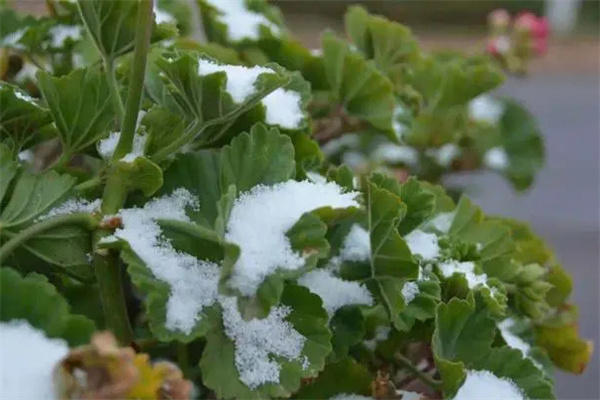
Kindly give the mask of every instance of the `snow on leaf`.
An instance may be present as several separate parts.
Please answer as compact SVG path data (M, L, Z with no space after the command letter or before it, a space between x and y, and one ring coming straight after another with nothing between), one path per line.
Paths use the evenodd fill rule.
M437 235L419 230L414 230L403 238L405 240L413 255L419 255L425 260L432 260L438 257L440 252Z
M473 119L491 124L497 124L504 112L504 104L500 101L488 95L481 95L472 100L468 105L470 117Z
M494 400L498 399L507 400L523 400L525 397L521 390L509 379L499 377L488 371L482 371L468 370L466 373L466 379L452 400Z
M484 155L484 163L488 168L500 171L504 171L508 168L510 161L508 155L505 150L501 147L494 147L486 152Z
M420 291L418 284L415 282L410 282L410 281L404 283L401 293L404 298L405 304L409 304L419 295Z
M244 0L230 0L226 1L216 0L205 0L206 3L213 7L218 11L219 15L214 18L225 25L228 38L233 42L239 42L247 39L252 40L256 40L260 39L260 31L261 27L268 28L272 35L280 33L280 28L263 15L247 8Z
M37 218L36 222L53 217L60 215L66 215L76 213L93 213L99 209L101 204L101 199L96 199L92 201L84 199L74 198L66 201L58 206L53 208L45 214Z
M304 116L301 106L301 98L300 94L286 89L279 88L274 91L261 100L266 109L266 115L265 122L270 125L277 125L283 128L290 129L298 128L304 117Z

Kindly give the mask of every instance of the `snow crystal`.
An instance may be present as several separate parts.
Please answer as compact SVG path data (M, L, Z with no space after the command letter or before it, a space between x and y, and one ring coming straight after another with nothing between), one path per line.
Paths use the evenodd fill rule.
M529 354L530 349L530 345L515 334L511 330L515 323L515 320L511 318L506 318L501 322L497 325L502 337L509 347L519 350L525 355Z
M111 159L120 139L121 132L112 132L108 137L99 141L97 145L97 150L103 159L107 160ZM121 160L125 162L133 162L137 157L143 156L147 137L144 135L140 135L136 133L134 136L132 146L132 151L124 156Z
M440 271L445 278L449 278L455 274L463 274L467 282L470 289L474 288L481 285L482 286L487 287L487 276L485 273L479 274L474 273L475 265L473 262L460 262L455 260L451 260L446 262L439 264Z
M447 233L452 225L456 212L450 212L440 213L433 218L433 219L429 221L429 225L433 226L434 228L443 233Z
M301 107L301 97L299 93L292 91L279 88L274 91L261 100L266 109L266 123L273 125L278 125L283 128L290 129L298 128L304 117Z
M343 394L338 394L330 398L330 400L373 400L373 397L369 397L361 395L356 394L352 394L342 393Z
M430 157L434 159L437 164L443 167L449 167L454 159L460 155L460 148L456 144L451 143L443 145L439 148L435 149L428 149L426 152Z
M276 73L270 68L256 66L251 68L242 66L232 65L221 65L208 60L200 59L199 61L198 74L202 76L224 71L227 77L226 90L231 96L234 102L241 103L249 96L255 92L254 85L260 74L267 73Z
M375 333L373 338L368 340L363 340L363 345L372 351L375 351L378 343L387 340L391 331L391 328L387 326L377 326L375 329Z
M404 237L404 238L412 254L421 256L423 259L428 260L434 259L439 256L439 252L438 239L436 235L432 233L427 233L420 230L414 230Z
M170 195L155 199L145 204L143 208L122 209L118 214L122 220L122 228L117 229L114 234L101 242L113 240L117 238L128 242L131 248L159 280L168 283L170 287L170 294L167 304L166 327L170 329L190 333L201 317L202 308L212 305L217 296L217 290L220 273L217 264L200 260L188 254L175 250L169 241L163 238L161 229L155 220L164 219L183 221L190 221L185 212L186 207L198 207L197 199L184 189L180 188L176 190Z
M245 4L245 0L230 0L226 1L220 0L206 0L210 5L218 10L222 14L217 18L226 25L229 39L233 41L240 41L245 39L258 40L260 37L260 26L268 27L272 34L276 34L280 32L280 28L264 16L248 9Z
M373 151L372 156L374 160L392 163L402 163L410 165L415 165L418 161L418 153L414 148L407 146L401 146L389 143L380 145Z
M156 24L169 23L176 23L176 19L169 13L159 8L155 5L154 4L153 11L155 15L155 22Z
M416 297L420 292L420 290L418 284L414 282L405 282L401 291L403 297L406 305L410 304Z
M323 145L322 150L325 154L330 156L339 152L345 148L357 148L360 144L360 137L356 134L346 134L338 138L329 141Z
M484 155L484 164L489 168L501 171L505 170L509 164L509 159L507 154L505 150L501 147L494 147L486 152Z
M53 371L55 366L68 354L69 350L67 343L61 339L49 339L44 332L31 326L27 321L19 320L14 320L9 322L0 322L0 348L1 352L0 363L0 398L8 400L25 399L52 399L56 398L53 380Z
M65 215L77 213L87 213L91 214L99 209L101 205L101 199L96 199L91 202L85 199L79 199L70 199L66 201L58 206L52 209L47 213L41 216L36 220L37 222L53 217L61 215Z
M320 269L316 269L305 274L298 280L298 284L306 287L313 293L318 295L323 300L323 305L329 316L331 318L339 308L348 305L372 305L373 300L371 294L365 286L361 283L343 280L333 275L331 271Z
M81 27L74 25L58 25L53 27L48 31L51 36L52 42L52 47L57 48L63 47L67 39L74 41L81 39Z
M525 399L525 396L514 382L507 378L501 378L488 371L484 371L468 370L466 376L465 380L453 400L467 400L471 399L476 400L510 400Z
M469 109L469 113L472 119L485 122L491 124L496 124L499 120L504 112L504 105L503 103L488 95L481 95L470 102L468 107Z
M284 358L290 361L301 359L303 347L306 339L294 329L293 325L285 320L292 310L286 306L272 307L268 316L263 319L256 318L246 321L242 318L237 307L236 297L221 297L220 302L223 309L223 322L226 334L235 344L235 364L240 376L240 380L252 389L266 383L279 383L279 376L281 365L270 357L270 355ZM303 364L308 360L304 359Z
M272 186L256 186L250 192L242 194L236 201L231 211L225 237L228 242L239 244L241 252L240 256L233 269L233 273L229 284L246 295L253 295L264 278L279 268L287 270L294 270L303 266L305 261L303 255L294 252L286 234L304 213L323 207L343 208L359 206L355 199L357 192L343 193L342 188L331 182L326 183L300 182L291 180Z

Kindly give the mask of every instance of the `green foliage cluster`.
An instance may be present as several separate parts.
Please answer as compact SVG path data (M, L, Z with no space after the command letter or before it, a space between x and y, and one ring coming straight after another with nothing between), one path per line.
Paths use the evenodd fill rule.
M319 51L307 49L289 33L278 10L261 0L227 2L198 0L206 41L188 38L191 11L180 4L122 0L59 1L49 1L50 17L21 16L7 8L0 9L0 202L1 322L23 319L50 337L64 338L71 346L88 342L94 330L112 330L122 344L144 349L155 358L174 360L195 385L197 398L341 398L359 396L400 399L409 387L424 396L453 398L471 371L487 371L516 385L525 398L553 398L552 367L580 374L590 357L591 344L577 335L577 312L569 300L573 283L542 239L521 222L486 215L464 195L455 202L437 182L447 173L488 165L500 171L519 190L530 185L543 160L542 138L531 115L513 100L489 97L504 79L492 60L481 56L423 52L407 27L355 7L349 9L344 23L349 41L325 32ZM214 290L221 298L234 299L234 307L247 323L270 317L274 309L286 309L285 325L304 340L299 357L268 356L278 378L255 386L240 374L237 343L228 329L226 300L212 301L186 322L191 329L178 329L169 323L169 305L175 295L168 279L159 277L133 239L113 236L126 222L124 212L144 209L181 189L199 201L182 218L144 217L159 229L161 243L167 243L181 256L218 266ZM258 187L281 187L292 182L333 186L355 198L356 207L318 208L303 214L284 235L289 248L303 259L301 268L280 265L262 280L254 295L232 289L231 281L243 245L228 241L228 225L234 205ZM348 302L328 315L326 295L309 290L301 279L314 271L328 272L335 281L367 290L372 302ZM40 167L25 156L50 143L60 143L60 156ZM364 233L365 254L357 258L343 256L347 240L355 228ZM253 32L241 35L232 22L241 16L256 23ZM433 255L412 240L419 235L435 242ZM240 96L238 80L254 73L249 88ZM277 92L295 100L295 104L268 102Z

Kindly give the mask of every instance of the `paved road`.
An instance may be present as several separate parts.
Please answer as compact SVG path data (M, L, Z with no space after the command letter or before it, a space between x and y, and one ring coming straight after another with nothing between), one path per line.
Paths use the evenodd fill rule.
M574 302L580 307L580 335L594 340L596 349L592 362L581 377L557 372L556 391L560 399L600 399L600 370L599 361L600 345L599 322L600 261L599 257L600 167L600 84L598 75L539 75L522 80L510 80L501 91L522 101L537 117L545 135L547 150L547 164L530 191L520 195L514 194L501 178L493 174L462 177L452 181L469 182L473 185L469 194L476 201L488 212L506 215L528 221L553 246L559 259L574 278Z

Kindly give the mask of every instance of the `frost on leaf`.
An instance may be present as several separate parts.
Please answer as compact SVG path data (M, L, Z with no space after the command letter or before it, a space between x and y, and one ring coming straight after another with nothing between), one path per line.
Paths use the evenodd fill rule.
M113 237L109 237L104 241L109 241L115 238L124 240L152 272L156 278L169 284L171 290L166 309L166 327L170 329L189 333L200 320L202 309L214 303L217 295L217 289L220 271L218 265L211 262L199 260L191 255L178 251L167 240L162 237L162 232L156 220L160 219L190 222L185 211L186 207L198 207L197 199L184 189L177 189L170 195L149 201L143 208L122 209L117 215L122 218L122 228L116 230Z
M300 360L304 344L306 339L293 328L292 324L284 320L292 310L286 306L273 307L268 316L262 319L255 318L248 321L243 319L238 310L235 297L220 298L220 303L223 309L223 321L226 335L235 343L235 364L242 382L252 389L266 383L279 383L280 364L271 357L276 356L291 360Z
M500 378L488 371L484 371L468 370L466 374L466 378L464 382L453 399L456 400L486 400L484 399L495 400L499 399L506 400L518 400L525 399L524 395L517 385L509 379L505 378Z
M53 217L77 213L87 213L91 214L100 209L101 199L96 199L92 201L84 199L80 199L76 198L74 199L70 199L66 201L60 205L52 209L47 213L39 217L36 221L37 222Z
M210 5L216 9L219 13L217 20L223 23L226 27L228 38L235 43L245 39L256 40L260 39L260 31L261 27L267 28L273 34L279 34L280 28L264 16L247 8L244 0L204 0Z
M364 285L358 282L346 281L335 276L329 270L318 269L309 272L301 277L298 281L299 284L308 288L312 293L316 294L322 299L324 307L330 317L331 318L339 308L348 305L372 305L373 301L372 295Z
M272 186L257 186L237 199L231 211L224 238L229 242L237 244L241 250L239 258L233 267L233 273L228 284L248 296L253 296L264 279L278 269L287 270L296 270L305 265L305 256L294 251L286 234L304 213L323 207L341 208L358 207L354 192L344 193L342 188L334 183L315 183L307 181L300 182L292 180Z
M52 376L54 368L69 351L67 343L61 339L49 339L44 332L33 327L27 322L23 320L14 320L9 322L0 322L0 347L1 351L0 364L0 399L55 399L55 391Z
M242 103L251 95L255 92L255 84L259 76L264 73L275 74L275 71L270 68L257 66L253 67L249 67L233 65L223 65L204 59L200 59L198 66L198 75L203 76L219 72L224 72L227 77L226 90L231 96L234 102L238 103Z

